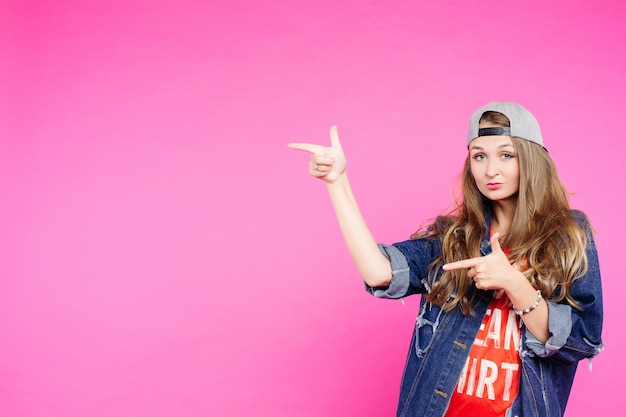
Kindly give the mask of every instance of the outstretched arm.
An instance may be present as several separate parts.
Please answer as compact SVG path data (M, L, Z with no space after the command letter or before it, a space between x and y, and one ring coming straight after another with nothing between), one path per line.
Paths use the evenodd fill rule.
M366 283L372 287L388 286L392 277L392 271L390 262L380 251L361 213L354 196L346 172L346 159L339 140L336 126L332 126L330 132L331 146L327 147L319 145L304 143L292 143L287 146L292 149L305 151L310 153L309 170L311 175L325 182L348 250L360 274Z

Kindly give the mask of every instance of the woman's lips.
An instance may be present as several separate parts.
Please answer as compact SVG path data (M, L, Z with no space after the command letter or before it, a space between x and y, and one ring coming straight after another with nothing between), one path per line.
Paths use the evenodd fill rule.
M488 183L487 186L487 188L491 190L495 190L499 189L502 185L502 183Z

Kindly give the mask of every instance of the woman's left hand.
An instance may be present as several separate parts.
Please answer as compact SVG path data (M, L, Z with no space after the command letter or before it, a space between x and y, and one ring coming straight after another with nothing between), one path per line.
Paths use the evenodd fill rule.
M494 233L490 240L492 251L489 255L454 262L443 265L443 270L452 270L464 268L468 268L468 277L474 280L476 288L486 290L506 290L520 275L525 278L521 272L514 266L509 261L498 241L499 233Z

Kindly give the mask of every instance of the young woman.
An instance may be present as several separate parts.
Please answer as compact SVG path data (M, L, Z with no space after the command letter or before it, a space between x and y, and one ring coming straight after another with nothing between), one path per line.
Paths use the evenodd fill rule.
M290 148L310 152L309 173L325 182L350 254L370 293L380 298L399 298L414 294L422 294L420 310L402 378L397 416L563 416L578 363L582 358L592 358L600 352L603 313L599 265L590 224L583 212L570 210L567 191L559 181L554 163L545 148L538 123L530 112L517 103L494 102L480 108L471 116L467 141L468 153L462 173L462 200L451 214L438 217L432 225L415 233L409 240L391 245L377 244L364 221L351 190L346 171L346 159L339 141L336 127L331 128L331 147L299 143L289 144Z

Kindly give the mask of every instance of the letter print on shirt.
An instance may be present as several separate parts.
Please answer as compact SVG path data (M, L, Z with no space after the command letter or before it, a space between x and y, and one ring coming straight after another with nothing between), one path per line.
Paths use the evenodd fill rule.
M491 302L470 351L468 358L459 378L456 389L453 393L446 417L477 415L484 417L503 416L507 408L509 408L517 393L519 382L520 359L519 354L521 331L519 318L512 309L508 297L502 293L499 298L494 298Z

